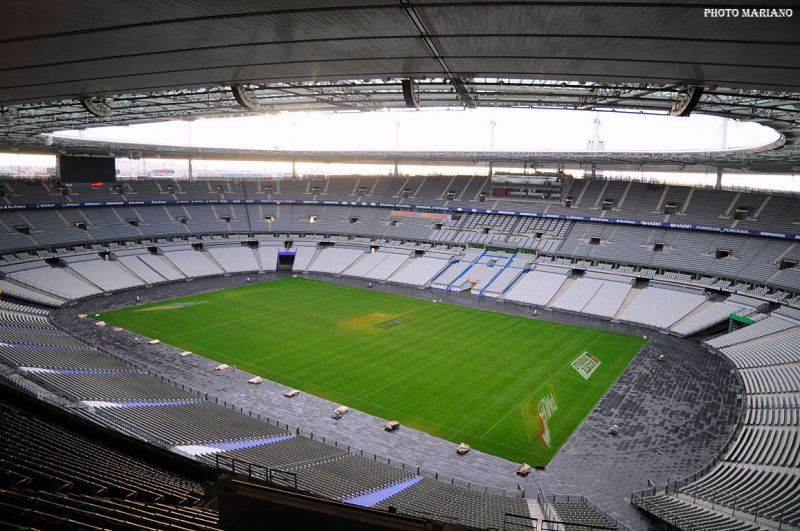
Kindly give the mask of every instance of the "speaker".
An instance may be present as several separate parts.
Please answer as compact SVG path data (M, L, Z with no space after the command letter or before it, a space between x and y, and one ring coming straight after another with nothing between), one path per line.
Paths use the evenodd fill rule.
M670 113L673 116L685 117L690 115L698 103L704 91L704 87L700 86L690 86L685 96L672 106Z
M410 108L419 109L419 97L416 84L413 79L408 78L402 80L402 87L403 95L406 106Z

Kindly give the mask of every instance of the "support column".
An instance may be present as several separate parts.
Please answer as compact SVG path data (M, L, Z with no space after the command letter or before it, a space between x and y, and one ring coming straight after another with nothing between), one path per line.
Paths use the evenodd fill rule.
M292 161L292 178L295 179L296 177L296 161Z
M192 181L193 179L193 167L192 160L190 157L188 160L188 177L189 181Z
M489 177L492 177L493 175L493 162L490 162L489 165L489 169L488 173Z
M721 167L717 167L717 172L716 187L715 185L716 190L721 190L722 184L722 174L723 172Z
M394 176L397 177L399 176L399 163L397 162L395 162L394 167Z

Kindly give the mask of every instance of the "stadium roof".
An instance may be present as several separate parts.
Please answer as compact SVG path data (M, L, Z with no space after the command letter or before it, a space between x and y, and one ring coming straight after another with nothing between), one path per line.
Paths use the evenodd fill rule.
M496 106L666 113L693 93L699 98L693 111L764 123L783 133L786 145L770 155L750 154L754 162L780 163L782 170L800 163L800 12L784 18L755 18L740 15L755 2L713 0L702 5L683 0L666 2L622 0L499 2L376 0L348 4L332 0L244 0L177 2L166 0L115 1L87 0L57 5L45 0L30 0L3 5L3 34L0 40L0 147L22 150L45 142L38 134L55 130L183 118L240 115L287 110L358 111L412 106L429 107L456 106ZM739 17L706 17L707 7L741 8ZM776 1L772 7L792 7L793 1ZM403 93L403 80L415 80Z

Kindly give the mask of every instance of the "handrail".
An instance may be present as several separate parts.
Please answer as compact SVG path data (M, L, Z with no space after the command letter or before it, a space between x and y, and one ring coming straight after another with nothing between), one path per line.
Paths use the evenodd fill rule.
M585 496L581 495L567 494L556 494L546 495L540 486L537 496L537 500L542 508L543 514L545 518L543 522L549 520L562 520L555 510L550 505L561 502L568 503L581 503L586 505L596 512L601 514L612 523L614 527L600 526L595 526L584 524L572 523L568 523L571 530L575 526L582 526L593 529L614 529L622 531L630 531L630 529Z
M298 492L297 474L286 470L276 469L226 456L217 453L214 458L215 468L218 471L224 471L233 473L264 484L277 485L284 488L289 488Z

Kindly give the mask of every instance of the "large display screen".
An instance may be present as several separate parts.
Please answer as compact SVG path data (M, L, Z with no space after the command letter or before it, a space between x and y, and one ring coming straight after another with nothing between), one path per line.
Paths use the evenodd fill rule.
M62 183L85 183L104 182L102 183L114 182L116 179L115 158L111 157L93 157L63 156L58 156L58 174L59 178Z

